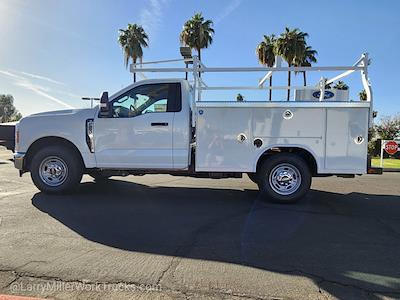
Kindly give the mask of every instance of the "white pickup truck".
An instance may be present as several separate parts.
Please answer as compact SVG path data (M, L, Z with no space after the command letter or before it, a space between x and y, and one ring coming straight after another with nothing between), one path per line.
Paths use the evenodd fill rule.
M367 145L372 106L370 87L365 77L368 101L329 101L322 97L308 101L233 102L200 101L200 90L209 89L197 73L227 71L223 69L213 68L208 69L193 57L193 68L167 69L172 72L184 72L193 71L194 81L179 79L158 79L142 80L123 89L109 98L106 92L101 97L100 105L94 108L58 111L35 114L22 119L16 126L15 165L21 173L30 171L34 184L44 193L62 193L72 191L81 180L83 174L89 174L97 181L113 176L138 175L159 173L183 176L218 178L241 177L244 172L257 184L265 199L286 203L298 200L309 190L312 177L334 175L347 177L367 173ZM367 63L364 56L352 67L337 67L343 74L359 70L366 76ZM314 68L263 68L248 68L241 71L265 71L310 70ZM155 72L155 69L143 69L139 72ZM320 92L325 95L325 80Z

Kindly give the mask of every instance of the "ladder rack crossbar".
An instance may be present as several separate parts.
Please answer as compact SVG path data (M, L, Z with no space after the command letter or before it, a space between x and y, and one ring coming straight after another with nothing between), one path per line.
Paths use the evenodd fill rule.
M267 71L280 72L294 71L292 72L317 71L360 71L365 68L361 66L334 66L332 67L283 67L279 68L267 67L212 67L198 68L196 72L205 73L211 73L220 72L224 73L235 72L263 72ZM165 73L184 72L193 72L195 68L139 68L131 67L131 72L161 72Z
M198 87L198 89L205 90L235 90L233 89L240 90L274 90L303 89L315 90L317 88L313 86L261 86L200 86L202 87Z

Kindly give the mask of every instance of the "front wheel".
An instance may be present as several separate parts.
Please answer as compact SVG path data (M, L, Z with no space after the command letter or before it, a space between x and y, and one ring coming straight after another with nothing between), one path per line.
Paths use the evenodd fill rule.
M258 174L256 173L247 173L248 176L251 181L257 184L258 184L258 179L259 181L258 177Z
M308 165L300 156L290 153L279 153L267 158L262 165L258 172L259 183L258 183L260 191L264 199L280 203L292 203L296 202L306 194L310 188L311 182L311 173Z
M31 177L36 187L44 193L57 194L71 192L81 180L82 176L82 166L76 154L71 150L65 147L59 146L51 146L39 150L33 157L30 168Z

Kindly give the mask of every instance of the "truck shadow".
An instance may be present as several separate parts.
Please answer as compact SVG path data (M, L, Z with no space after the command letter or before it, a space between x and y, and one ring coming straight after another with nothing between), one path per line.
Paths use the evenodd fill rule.
M78 194L52 197L38 192L31 201L35 207L48 214L87 239L106 245L126 250L238 264L275 272L309 277L337 298L348 298L348 287L356 287L359 293L370 291L384 293L398 293L400 289L400 197L388 195L370 195L358 193L341 194L312 190L301 203L294 205L279 205L265 203L259 199L257 191L251 190L242 191L225 189L176 187L154 187L122 181L111 180L106 184L83 183Z

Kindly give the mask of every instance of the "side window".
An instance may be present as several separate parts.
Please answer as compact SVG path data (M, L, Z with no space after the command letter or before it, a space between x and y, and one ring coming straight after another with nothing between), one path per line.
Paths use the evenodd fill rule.
M115 118L127 118L134 117L148 113L176 112L181 110L181 98L180 83L166 83L164 84L148 84L136 87L112 101L112 116Z

